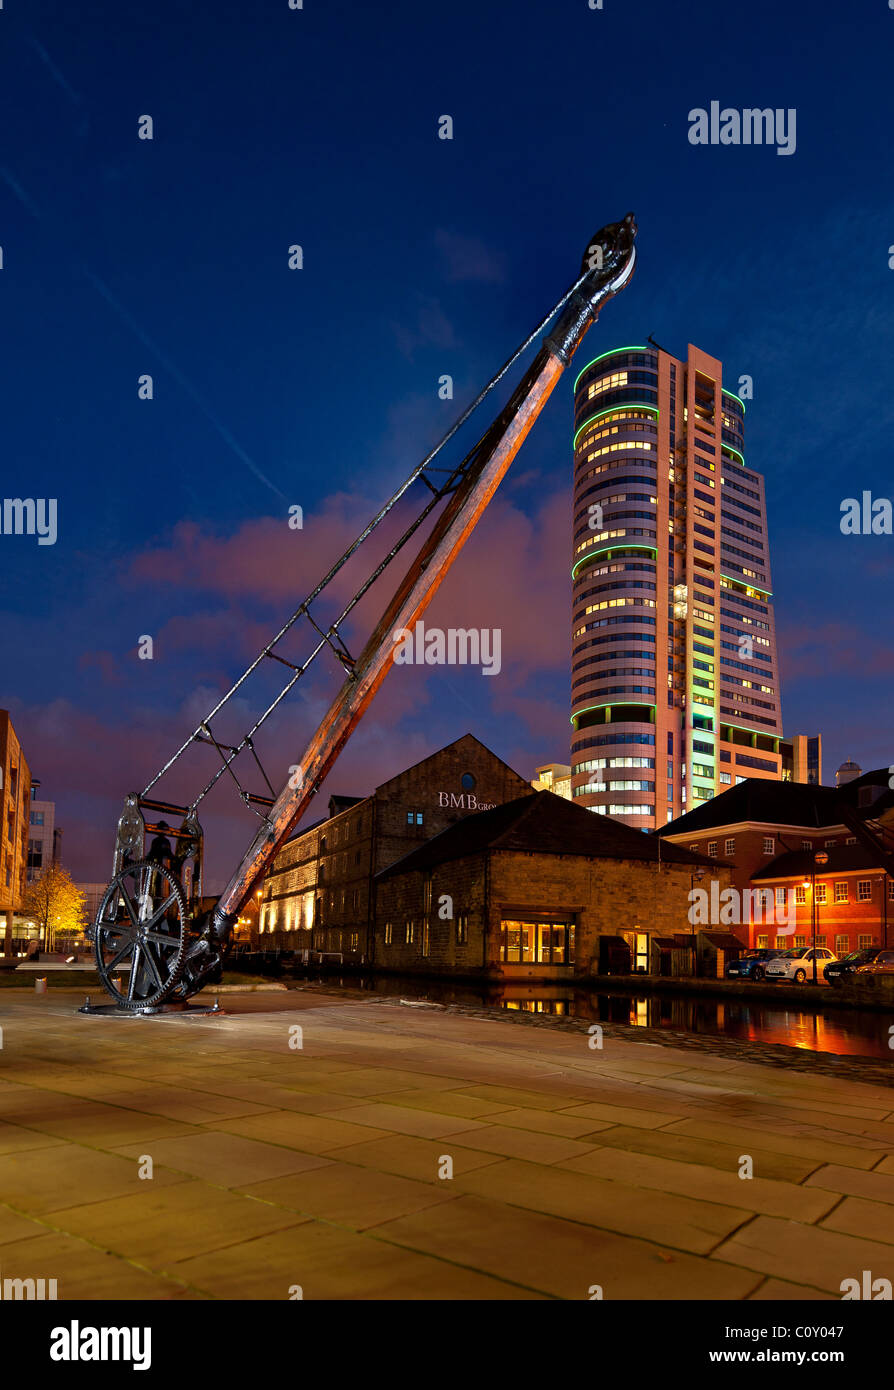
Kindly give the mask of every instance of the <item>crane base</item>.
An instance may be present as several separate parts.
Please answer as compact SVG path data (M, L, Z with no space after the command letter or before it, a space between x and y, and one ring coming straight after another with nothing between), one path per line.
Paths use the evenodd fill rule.
M202 1005L185 1002L175 1002L165 1003L154 1006L146 1006L128 1010L113 1004L105 1005L94 1005L88 1002L76 1011L81 1014L126 1018L131 1017L166 1015L180 1015L199 1016L224 1013L217 1001L214 1005Z

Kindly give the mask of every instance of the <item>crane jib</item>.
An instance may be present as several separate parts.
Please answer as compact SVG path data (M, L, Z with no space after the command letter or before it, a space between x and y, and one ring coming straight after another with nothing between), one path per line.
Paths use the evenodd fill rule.
M99 974L117 1006L127 1011L152 1011L184 1000L218 977L227 945L240 910L325 779L393 664L393 632L411 627L421 617L487 507L569 361L604 304L629 282L635 265L635 221L631 213L621 222L607 225L589 242L577 281L338 560L257 657L140 794L128 796L119 824L113 876L92 929ZM282 791L276 797L254 746L253 737L322 650L330 650L346 671L345 680ZM202 898L203 836L196 811L201 801L224 774L233 779L246 806L257 808L258 830L213 909ZM332 623L322 628L309 611L312 604L418 478L428 484L426 503ZM557 321L501 412L464 459L441 479L427 476L435 457L528 346L558 314ZM442 509L358 657L352 656L339 630L355 606L441 502ZM254 671L268 658L291 669L286 685L237 744L225 744L216 737L211 721ZM180 807L147 795L185 751L197 743L215 751L221 764L188 806ZM313 650L299 666L273 649L303 619L314 629ZM233 766L246 751L261 771L271 796L251 794L242 788ZM164 821L147 823L143 811L167 808L184 819L174 831ZM147 851L148 833L156 835Z

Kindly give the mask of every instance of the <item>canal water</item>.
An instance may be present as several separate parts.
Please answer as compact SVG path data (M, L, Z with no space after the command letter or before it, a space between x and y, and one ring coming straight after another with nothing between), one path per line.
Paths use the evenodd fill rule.
M325 987L337 986L440 1003L493 1007L572 1017L593 1022L610 1022L696 1034L723 1035L749 1041L771 1043L842 1055L854 1055L894 1061L894 1051L888 1045L894 1018L885 1012L835 1008L823 1013L769 1000L744 997L709 998L673 992L648 993L614 989L609 993L563 984L476 983L387 975L321 977Z

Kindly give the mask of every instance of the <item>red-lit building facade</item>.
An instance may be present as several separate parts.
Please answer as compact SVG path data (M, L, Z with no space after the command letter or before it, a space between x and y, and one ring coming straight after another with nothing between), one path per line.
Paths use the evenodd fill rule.
M684 848L734 864L733 885L741 891L751 889L750 908L758 891L762 894L760 911L749 912L747 921L731 928L751 947L792 947L812 944L814 931L817 945L827 947L840 957L859 947L894 945L894 793L889 786L888 768L867 773L844 786L836 787L749 779L665 826L657 833ZM775 920L766 921L769 906L794 913L785 925L795 930L781 931Z

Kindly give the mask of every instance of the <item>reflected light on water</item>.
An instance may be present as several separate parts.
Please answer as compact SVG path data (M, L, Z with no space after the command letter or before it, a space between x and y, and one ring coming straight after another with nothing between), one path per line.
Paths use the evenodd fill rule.
M360 986L388 995L401 994L448 1004L495 1007L530 1013L575 1017L593 1022L610 1022L697 1034L724 1035L756 1044L780 1044L804 1050L894 1060L894 1051L888 1047L889 1017L882 1012L835 1009L825 1014L775 1005L771 1000L742 997L713 999L681 993L599 992L564 983L465 982L396 976L366 976ZM357 975L342 982L357 989Z

